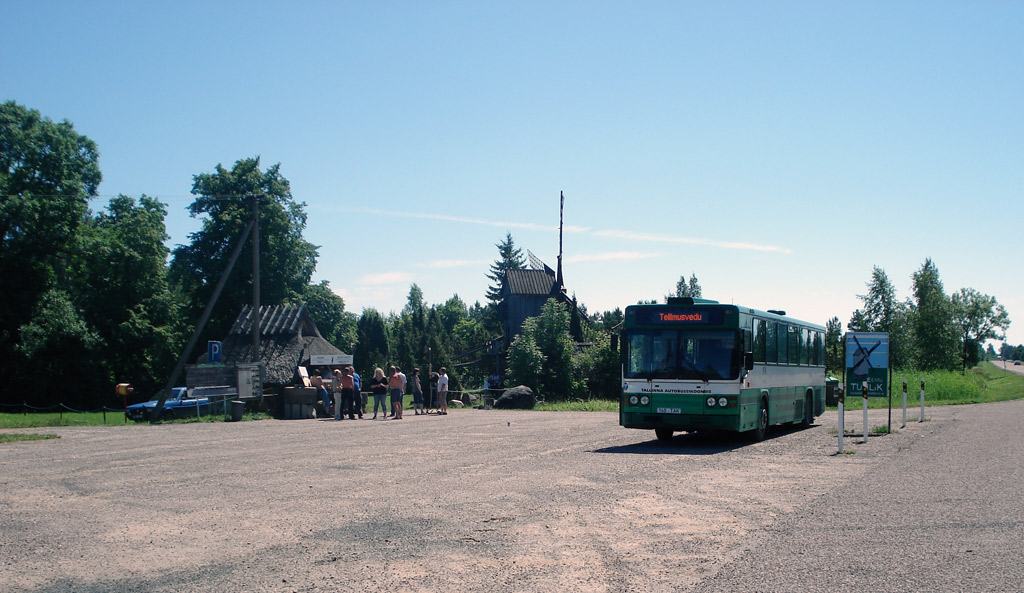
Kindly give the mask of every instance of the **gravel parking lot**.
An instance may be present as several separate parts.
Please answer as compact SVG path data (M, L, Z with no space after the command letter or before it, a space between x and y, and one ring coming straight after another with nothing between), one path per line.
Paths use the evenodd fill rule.
M725 437L681 435L668 445L655 441L652 433L619 428L615 414L457 410L446 416L407 416L402 420L310 420L45 429L62 438L0 445L0 580L5 591L244 591L265 592L354 591L776 591L855 590L843 583L890 591L1020 591L1024 550L1024 506L1020 502L1022 440L1019 432L1024 402L928 409L928 422L919 423L912 407L908 426L888 436L845 438L849 454L836 455L836 412L828 412L809 430L777 430L766 442L752 444ZM889 563L894 554L931 565L897 573ZM934 529L891 532L912 516ZM847 429L861 430L860 409L846 413ZM872 410L869 425L885 425L887 410ZM837 565L845 578L829 581Z

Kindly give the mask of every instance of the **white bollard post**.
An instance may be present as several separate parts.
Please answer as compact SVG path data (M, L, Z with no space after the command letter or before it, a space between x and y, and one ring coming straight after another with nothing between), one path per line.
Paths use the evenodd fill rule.
M838 391L838 437L838 451L841 455L843 451L843 443L845 427L844 426L844 403L843 390L842 386L839 386Z
M868 388L867 381L864 381L862 385L863 412L864 420L864 442L867 443L869 430L868 423Z
M920 381L920 406L921 408L919 422L924 422L925 416L925 382L923 378Z
M903 416L901 429L906 427L907 401L907 395L908 383L905 378L903 381L903 389L902 410Z

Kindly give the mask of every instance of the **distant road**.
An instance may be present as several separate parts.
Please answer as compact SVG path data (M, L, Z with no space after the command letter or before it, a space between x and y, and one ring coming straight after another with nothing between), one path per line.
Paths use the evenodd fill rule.
M992 364L998 368L1003 369L1016 374L1020 375L1024 375L1024 364L1020 365L1015 365L1011 362L1003 361L994 362L993 360Z

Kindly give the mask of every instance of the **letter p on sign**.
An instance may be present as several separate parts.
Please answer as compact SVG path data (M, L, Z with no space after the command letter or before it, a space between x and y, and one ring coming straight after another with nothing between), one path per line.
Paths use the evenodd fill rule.
M208 362L213 363L217 363L221 362L222 342L218 341L208 341Z

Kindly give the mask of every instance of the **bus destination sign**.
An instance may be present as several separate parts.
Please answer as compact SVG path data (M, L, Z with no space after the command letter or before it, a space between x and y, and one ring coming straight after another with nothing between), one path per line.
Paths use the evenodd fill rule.
M725 318L725 309L683 308L673 309L659 308L650 310L640 309L635 310L635 322L639 325L722 325Z

